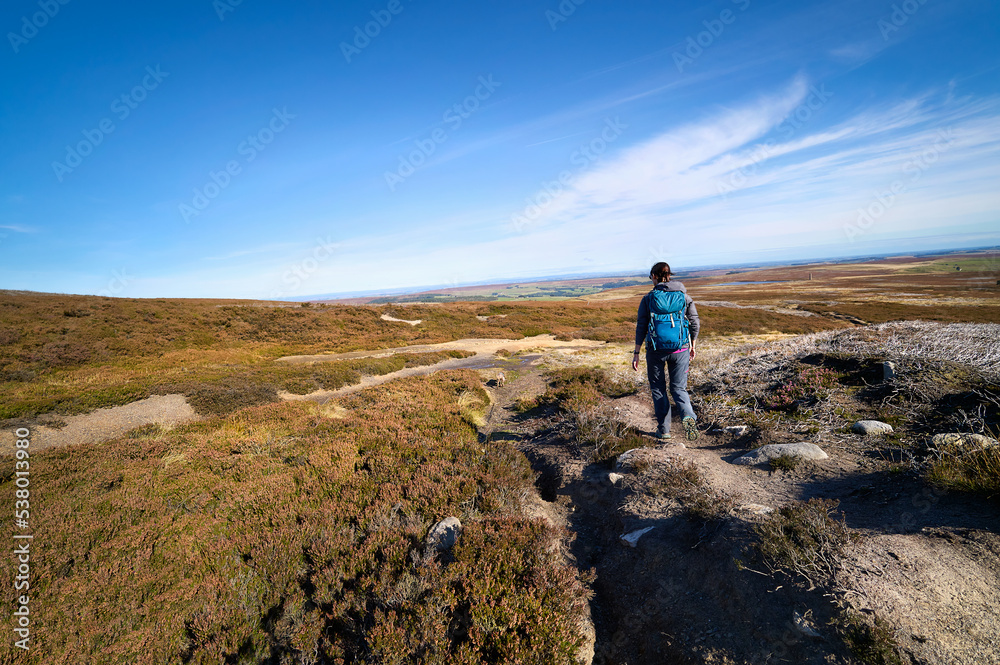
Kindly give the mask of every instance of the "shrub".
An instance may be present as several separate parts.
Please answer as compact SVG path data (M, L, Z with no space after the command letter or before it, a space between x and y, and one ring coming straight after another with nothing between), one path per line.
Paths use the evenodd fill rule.
M792 471L797 468L801 460L798 456L792 455L782 455L770 460L770 467L774 470Z
M1000 499L1000 445L963 452L949 452L931 463L926 473L926 477L929 482L939 487L974 493L993 499Z
M795 502L772 513L753 528L759 540L751 547L771 573L781 572L794 579L800 579L808 584L810 590L829 582L836 571L838 558L847 544L857 537L848 528L843 518L839 521L829 515L840 504L835 500L814 498L804 502Z
M838 382L838 376L836 372L823 368L808 367L799 371L795 377L778 388L765 401L765 406L777 410L787 410L796 408L801 405L813 403L819 399L823 399Z
M211 418L163 432L146 427L100 445L99 455L92 444L42 451L38 473L31 476L47 516L36 533L50 554L38 561L38 595L59 600L47 614L29 662L233 662L334 662L573 663L588 594L584 583L560 552L566 535L543 521L524 518L521 506L534 478L529 463L509 445L482 445L463 415L458 399L482 389L473 372L459 371L386 383L344 399L345 410L330 414L310 403L278 403L246 408L223 418ZM465 529L453 551L434 555L423 548L429 525L447 515L460 516Z
M898 644L891 626L876 614L871 624L857 612L847 611L840 616L838 623L838 629L842 638L854 656L867 665L902 665L903 662L898 653Z

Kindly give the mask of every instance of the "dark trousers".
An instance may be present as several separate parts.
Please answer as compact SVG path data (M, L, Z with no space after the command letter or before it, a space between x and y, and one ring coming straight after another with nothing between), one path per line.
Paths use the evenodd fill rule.
M670 432L671 406L667 394L666 380L669 376L669 393L683 418L695 416L687 390L687 380L690 358L690 351L672 352L664 350L651 351L647 348L646 354L647 374L653 400L655 417L662 431Z

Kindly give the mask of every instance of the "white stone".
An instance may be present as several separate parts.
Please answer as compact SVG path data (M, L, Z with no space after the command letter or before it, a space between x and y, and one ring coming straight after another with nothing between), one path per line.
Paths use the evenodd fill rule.
M937 450L957 449L964 450L989 448L994 447L1000 444L996 439L977 434L959 433L945 433L943 434L937 434L932 437L929 447Z
M821 634L814 628L810 624L799 612L795 611L793 613L793 623L797 631L801 634L810 637L821 637Z
M430 530L426 539L427 545L435 548L439 551L447 550L454 546L460 534L462 527L460 520L452 515L435 524Z
M729 434L732 434L736 436L741 436L745 434L748 430L748 426L744 425L740 425L736 426L728 426L723 428L723 431Z
M748 513L754 515L764 515L772 513L774 509L765 505L753 503L749 503L738 506L736 510L740 512Z
M866 436L886 434L894 432L892 426L884 422L873 420L861 420L853 424L851 429L854 433Z
M611 485L619 485L624 478L624 475L617 473L612 472L608 474L607 479Z
M823 450L814 444L803 442L784 444L769 444L752 451L733 461L732 464L745 465L752 465L767 462L779 457L788 456L806 460L821 460L829 457Z
M888 361L883 363L882 367L883 371L883 380L890 380L894 378L896 374L896 368L894 363Z
M656 527L646 527L646 528L637 530L621 536L620 537L623 542L631 547L636 547L639 539L645 534Z

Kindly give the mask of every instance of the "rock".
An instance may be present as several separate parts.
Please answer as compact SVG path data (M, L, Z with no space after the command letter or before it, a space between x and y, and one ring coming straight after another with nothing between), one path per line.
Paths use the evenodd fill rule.
M814 444L803 442L784 444L769 444L748 453L732 461L733 464L744 465L751 465L763 463L782 456L790 456L805 460L821 460L829 457L823 450Z
M930 449L939 450L968 450L990 448L1000 444L996 439L977 434L957 433L944 433L934 435L929 443L926 447Z
M646 528L637 530L620 536L621 540L630 547L636 547L639 539L645 534L656 527L646 527Z
M744 425L740 425L736 426L728 426L723 428L723 432L737 436L743 436L749 430L748 426Z
M873 420L862 420L852 424L851 431L857 434L867 436L887 434L893 432L892 426L884 422Z
M742 504L736 508L737 512L745 513L753 515L764 515L774 512L773 508L759 504L754 503Z
M821 637L821 634L809 623L807 619L798 612L794 610L793 615L793 623L797 631L804 636L813 637Z
M896 368L894 363L888 361L882 363L883 376L883 380L887 381L893 379L896 375Z
M621 474L612 472L608 474L607 479L610 484L616 486L620 484L625 477Z
M460 520L454 516L450 516L432 526L426 539L426 543L429 547L433 547L439 551L443 551L451 549L456 543L461 531L462 527Z
M637 473L652 466L668 465L673 466L678 458L678 453L681 448L677 447L672 450L666 446L657 448L636 448L627 451L618 456L615 465L615 470Z

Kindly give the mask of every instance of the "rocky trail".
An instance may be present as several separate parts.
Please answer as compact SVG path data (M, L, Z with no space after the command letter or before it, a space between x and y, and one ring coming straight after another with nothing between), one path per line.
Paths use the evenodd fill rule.
M994 505L975 498L933 489L913 473L895 471L898 461L872 453L863 436L814 435L830 456L826 460L802 462L793 472L773 471L767 465L743 466L732 463L752 446L749 435L706 428L683 448L653 440L652 404L647 391L611 401L608 406L627 424L650 437L640 464L615 468L593 463L561 432L552 414L528 418L511 407L519 400L541 394L546 384L534 365L501 388L486 378L495 403L483 436L511 442L527 456L538 475L537 485L542 505L533 511L574 533L570 555L581 569L596 571L592 609L595 633L593 663L821 663L854 662L837 630L838 604L886 622L905 662L953 664L1000 663L1000 537L1000 519ZM735 562L753 562L746 552L752 526L779 507L813 498L834 499L847 527L861 536L847 550L835 573L836 594L806 590ZM653 482L660 466L669 469L688 462L693 464L706 490L727 506L726 517L706 522L693 518ZM787 432L787 442L803 440L801 433ZM633 547L622 538L638 536ZM676 420L671 431L684 432Z

